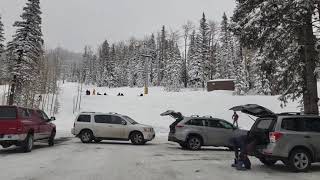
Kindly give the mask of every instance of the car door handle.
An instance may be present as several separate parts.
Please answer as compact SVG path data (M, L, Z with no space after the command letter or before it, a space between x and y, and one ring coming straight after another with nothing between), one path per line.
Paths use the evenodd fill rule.
M304 138L308 138L308 139L312 137L308 136L304 136Z

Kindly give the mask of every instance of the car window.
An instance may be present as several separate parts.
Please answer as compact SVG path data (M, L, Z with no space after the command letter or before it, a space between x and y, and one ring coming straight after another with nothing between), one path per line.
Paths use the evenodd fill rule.
M320 132L320 118L306 118L305 120L304 118L305 127L305 131L312 132Z
M46 113L42 112L44 111L39 110L37 111L39 115L42 120L47 121L49 120L48 115L47 117Z
M206 120L206 126L216 128L222 128L222 126L219 122L218 120L208 119L210 120Z
M122 124L123 119L117 116L112 116L112 120L111 124Z
M255 128L263 130L270 130L272 127L274 120L275 119L260 119L255 126Z
M131 118L127 116L123 116L124 119L128 121L132 124L134 125L139 123L135 121Z
M0 120L4 119L8 120L6 119L16 119L17 112L16 108L12 107L1 107L0 110Z
M234 128L233 125L225 121L220 120L219 122L223 128L228 129L233 129Z
M96 123L101 123L112 124L112 116L110 115L98 115L94 116L94 118Z
M188 125L199 126L204 126L203 121L202 119L193 119L189 120L186 124Z
M89 115L80 115L77 120L77 122L91 122L91 116Z
M31 111L27 109L23 108L19 108L18 113L19 111L19 115L22 117L20 118L30 118L31 116Z
M304 124L303 119L299 118L286 118L282 120L281 128L286 130L293 131L303 131L304 127Z

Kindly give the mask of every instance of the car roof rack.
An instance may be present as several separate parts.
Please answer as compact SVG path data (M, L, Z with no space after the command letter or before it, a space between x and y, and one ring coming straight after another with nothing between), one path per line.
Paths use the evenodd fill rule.
M98 113L96 112L92 112L84 111L80 113L92 113L90 114Z
M192 115L189 117L201 117L198 115Z
M279 115L302 115L305 113L301 112L283 112L281 113L277 114Z
M213 116L209 115L207 115L202 117L206 118L213 118Z
M113 112L109 112L109 114L118 114L120 113Z

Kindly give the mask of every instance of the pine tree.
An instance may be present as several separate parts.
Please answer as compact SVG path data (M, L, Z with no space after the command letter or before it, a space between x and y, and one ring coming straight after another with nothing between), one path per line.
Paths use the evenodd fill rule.
M107 40L105 40L101 46L99 50L99 61L98 78L98 86L105 86L107 85L106 78L109 68L108 65L109 65L110 57L110 49L109 44Z
M266 62L274 63L278 66L277 70L279 74L278 78L279 82L280 92L282 95L280 99L285 103L290 99L295 100L303 96L304 110L306 114L319 114L318 104L317 81L314 73L316 65L316 60L318 55L314 48L316 40L314 35L313 26L320 22L313 22L313 15L316 10L318 0L298 1L273 1L263 0L259 1L253 0L237 0L238 3L232 19L235 24L234 32L239 36L242 43L246 48L255 49Z
M164 82L166 92L167 91L172 91L176 92L180 91L181 87L181 68L183 64L183 62L181 56L180 51L177 44L175 44L175 41L171 40L169 42L168 56L169 58L166 64Z
M210 78L210 59L209 61L210 55L210 32L209 26L205 15L203 12L203 16L201 20L200 21L200 25L199 30L196 41L197 41L197 47L196 56L201 60L200 64L201 68L201 72L200 73L202 77L201 78L202 88L204 88L206 84L206 83Z
M44 51L43 50L43 43L41 27L42 20L41 19L40 0L28 0L21 16L22 20L14 23L14 27L18 28L13 36L13 40L8 43L8 57L10 61L12 81L10 95L9 100L9 104L14 104L12 103L20 104L23 102L25 106L29 106L33 103L34 99L33 98L39 86L37 83L39 78L40 71L40 67L42 63Z
M197 50L196 31L194 30L190 37L190 43L188 51L188 70L189 82L189 86L194 88L198 88L202 86L201 77L202 68L200 59L196 56Z
M229 24L228 19L225 13L224 12L223 17L221 24L220 37L220 45L219 49L218 58L219 63L218 64L218 73L220 77L218 78L226 78L230 79L235 77L234 71L235 72L233 61L234 61L234 55L233 57L234 52L233 45L232 36L229 28Z
M4 82L5 76L7 71L6 70L7 63L5 61L4 54L5 50L4 43L3 45L5 39L4 36L4 27L1 19L1 15L0 18L0 83L1 85L3 80Z

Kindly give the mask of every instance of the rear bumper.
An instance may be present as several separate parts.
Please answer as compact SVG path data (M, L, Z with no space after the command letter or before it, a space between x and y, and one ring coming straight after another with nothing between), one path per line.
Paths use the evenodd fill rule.
M0 135L0 142L15 141L24 141L26 139L27 135L28 134L7 134L3 135Z
M179 144L184 143L184 141L179 139L172 134L169 134L168 139L168 141L179 143Z

